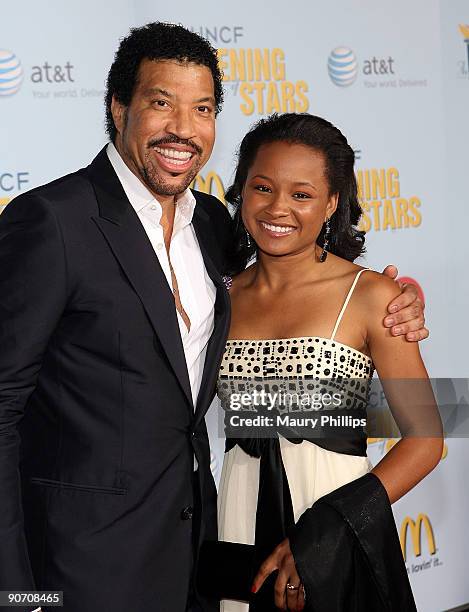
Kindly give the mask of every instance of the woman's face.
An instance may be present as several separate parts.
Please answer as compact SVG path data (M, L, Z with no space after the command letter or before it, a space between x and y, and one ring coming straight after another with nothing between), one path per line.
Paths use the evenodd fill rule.
M336 209L338 196L329 194L329 187L325 174L325 164L323 154L305 145L288 143L280 141L262 145L259 149L247 177L243 192L242 216L245 227L256 243L260 251L275 256L293 254L315 249L316 240L327 217L331 216Z

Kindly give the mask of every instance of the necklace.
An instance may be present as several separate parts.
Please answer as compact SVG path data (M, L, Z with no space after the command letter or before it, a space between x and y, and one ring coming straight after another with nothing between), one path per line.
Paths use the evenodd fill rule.
M180 297L176 276L171 262L168 256L168 260L171 274L172 284L173 289L172 290L174 298L176 310L180 315L184 322L188 331L190 331L191 324L190 319L183 307Z

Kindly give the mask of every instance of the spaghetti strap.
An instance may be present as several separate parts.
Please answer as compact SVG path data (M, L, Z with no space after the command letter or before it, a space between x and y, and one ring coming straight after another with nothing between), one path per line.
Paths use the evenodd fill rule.
M366 271L371 269L369 268L364 268L357 273L344 302L344 303L336 321L330 340L334 340L336 334L339 326L352 295L361 274Z

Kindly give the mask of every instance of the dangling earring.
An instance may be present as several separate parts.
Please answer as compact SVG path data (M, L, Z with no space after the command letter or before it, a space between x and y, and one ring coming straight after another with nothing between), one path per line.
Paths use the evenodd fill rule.
M330 218L326 218L325 225L324 241L323 245L323 249L321 254L319 258L320 263L326 262L325 261L327 257L328 251L330 233L331 229L330 228Z
M247 247L249 248L251 245L251 238L249 233L246 229L246 237Z

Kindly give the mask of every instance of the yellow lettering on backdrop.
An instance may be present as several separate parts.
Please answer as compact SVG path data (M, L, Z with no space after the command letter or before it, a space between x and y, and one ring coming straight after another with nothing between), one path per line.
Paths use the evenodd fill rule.
M304 80L294 82L286 81L286 64L284 51L279 48L248 48L244 49L234 48L220 48L217 52L219 65L223 73L223 81L239 83L239 90L233 90L241 96L240 109L244 115L251 115L256 112L260 114L269 114L273 112L306 112L309 108L309 101L307 96L308 86Z
M308 92L308 86L306 82L302 80L297 81L295 88L297 97L298 97L298 101L296 105L296 112L302 113L307 111L309 107L309 101L304 92Z
M271 81L270 66L270 56L269 49L254 49L255 80L258 81L264 80L265 81Z
M413 227L418 227L422 221L422 215L420 210L421 202L417 196L413 196L409 199L401 197L399 170L392 166L388 168L380 168L362 169L356 171L357 186L363 214L359 224L359 229L366 232L373 228L375 231Z
M270 49L266 48L262 49L258 48L252 49L231 49L221 48L217 50L217 54L219 65L224 74L223 81L270 81L272 80L281 81L285 80L286 73L285 60L285 54L283 50L278 48Z
M281 112L280 100L279 99L277 86L275 82L270 82L268 85L266 107L266 111L268 115L274 112Z
M245 59L245 54L244 49L239 49L239 57L236 49L230 49L229 54L230 76L230 80L235 81L237 80L244 81L246 80Z
M397 227L399 228L404 227L408 227L409 225L408 208L408 204L407 199L402 198L398 198L396 201L396 205Z
M382 203L383 202L376 200L374 200L369 203L369 205L373 212L373 228L375 231L379 231L380 229L379 208L381 207Z
M372 197L375 198L381 198L381 199L386 197L386 191L385 170L383 169L378 170L374 168L371 172L371 181Z
M252 51L250 48L247 53L247 80L249 81L253 81L254 79L254 73L253 56Z
M285 55L282 49L274 48L272 51L272 73L274 80L280 81L284 80L286 76L285 63Z
M241 83L240 88L240 97L244 100L245 104L241 104L240 108L244 115L251 115L254 113L255 107L254 103L250 96L253 90L253 87L251 83Z
M384 204L383 211L383 220L382 229L385 230L389 228L396 229L396 223L394 217L393 203L391 199L387 199L382 203Z
M287 81L281 82L282 98L282 112L295 112L295 102L294 95L295 91L294 87L292 83Z
M387 171L387 196L391 198L398 198L400 195L399 172L395 167L390 167Z
M265 83L261 82L257 82L253 84L253 88L257 91L257 107L258 113L263 114L264 114L264 108L263 93L266 87Z
M409 207L414 216L413 219L411 216L409 219L411 226L416 227L420 225L422 220L421 214L418 209L421 205L420 199L416 196L412 196L409 200Z

